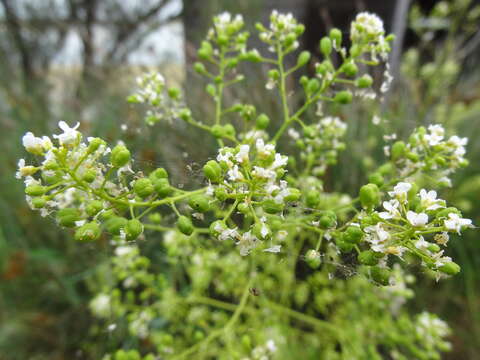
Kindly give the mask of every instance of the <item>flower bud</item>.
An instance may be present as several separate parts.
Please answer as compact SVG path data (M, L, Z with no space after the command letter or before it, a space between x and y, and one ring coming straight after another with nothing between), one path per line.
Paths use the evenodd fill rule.
M97 240L100 236L101 234L101 230L99 224L96 222L91 222L83 225L78 228L75 232L75 233L74 237L76 241L87 242L93 241Z
M379 187L383 185L384 183L384 179L382 175L380 173L376 172L376 173L371 174L368 179L370 183L372 183L378 186Z
M75 222L81 220L81 214L79 210L75 208L63 208L58 211L56 215L57 221L61 226L68 227L73 227L76 225Z
M201 59L205 60L210 58L212 56L213 50L212 46L209 42L205 41L203 41L199 50L198 51L198 55Z
M299 67L303 66L309 62L311 56L310 52L306 51L302 51L299 56L297 60L297 66Z
M455 275L459 273L461 269L461 267L457 264L454 262L449 262L439 267L438 269L442 272L448 275Z
M87 153L90 154L91 154L98 150L99 147L106 144L105 141L99 138L94 138L89 140L89 144L87 148Z
M134 189L135 194L142 198L145 198L151 195L154 191L155 190L153 185L150 179L146 178L143 178L136 180L133 186L133 191Z
M340 47L340 46L342 42L342 33L339 29L335 28L332 28L329 34L330 38L335 45L336 47Z
M201 75L207 74L206 73L206 69L203 63L197 62L196 62L193 67L195 72L196 72Z
M47 200L43 197L36 197L31 199L33 208L37 209L42 208L46 205Z
M149 176L150 180L166 178L168 178L168 172L163 168L158 168L151 172Z
M191 197L188 203L191 208L201 213L207 212L210 209L209 198L203 195L196 195L192 197Z
M217 125L219 124L212 126L211 131L212 134L215 138L219 138L223 137L225 133L224 128L222 125Z
M185 216L180 216L177 221L177 227L181 233L185 234L186 235L190 235L193 233L194 229L191 219Z
M328 211L320 217L319 224L319 226L323 229L327 229L334 228L337 224L337 218L335 213L330 211Z
M363 231L357 226L348 226L343 235L343 238L346 242L354 244L358 244L361 240L363 236Z
M307 94L313 94L320 89L320 83L317 78L313 78L309 80L307 84L306 89Z
M358 68L356 64L352 62L345 63L342 67L343 72L348 76L352 77L356 75L358 72Z
M305 201L307 206L313 208L317 206L320 201L320 192L316 190L310 190L306 195Z
M92 183L95 179L97 174L96 175L96 171L92 169L87 169L89 170L86 170L82 177L82 181L83 180L88 183Z
M247 203L243 202L239 204L238 203L237 209L239 212L246 215L246 214L250 213L250 209Z
M284 204L282 203L278 203L274 200L272 199L268 199L264 201L263 200L262 207L266 213L271 214L275 214L280 212L284 210Z
M393 160L395 161L405 156L406 151L406 144L402 141L396 141L392 146L391 150L391 154L392 160Z
M125 233L126 237L126 240L130 240L129 241L137 239L143 232L144 228L143 224L137 219L132 219L128 221L127 222L124 228Z
M94 216L98 214L103 208L103 204L102 201L98 200L93 200L95 201L92 201L87 205L85 209L86 213L90 216Z
M48 189L44 186L38 185L30 185L25 188L25 194L29 196L41 196L45 194L47 190Z
M328 56L329 56L332 51L332 43L331 39L327 37L323 37L320 42L320 50L323 55L327 57Z
M231 124L228 124L224 125L224 133L228 136L234 137L236 132L234 126Z
M308 266L313 269L317 269L320 265L321 264L321 260L320 253L317 251L313 249L309 249L311 250L308 250L305 256L305 262L306 260Z
M355 85L359 88L368 88L373 84L373 80L371 76L367 74L366 74L361 77L357 79L356 80Z
M222 170L220 166L217 161L213 160L210 160L204 165L203 170L204 174L206 178L213 182L218 182L221 180L222 174Z
M159 178L161 179L156 179L152 181L153 186L154 190L158 195L161 199L171 194L173 190L169 183L168 179L166 178Z
M300 199L301 195L301 193L299 189L293 188L288 188L288 195L284 197L285 200L289 202L292 202L297 201Z
M106 222L104 224L106 230L110 233L114 235L119 235L121 230L124 229L124 228L127 223L127 219L119 216L113 216L109 218L108 218Z
M334 100L336 102L342 104L347 104L351 103L353 96L351 92L347 90L342 90L344 91L340 91L335 95Z
M110 156L110 160L111 164L115 167L121 167L125 165L130 161L131 155L129 150L123 145L117 145L112 151Z
M357 256L359 262L364 265L368 265L372 266L378 264L379 259L378 258L374 251L370 250L365 250L367 251L363 251L358 254L358 258Z
M385 286L389 284L389 281L391 273L389 269L377 266L374 266L370 268L370 274L373 280L380 284Z
M379 204L380 200L380 194L378 186L372 183L362 186L359 193L360 201L363 207L368 208L372 208Z
M265 114L262 114L258 116L256 120L256 128L262 130L266 129L268 126L270 121L269 117Z
M223 187L218 187L214 190L214 194L216 198L220 201L224 201L227 199L228 195L228 194L225 188Z

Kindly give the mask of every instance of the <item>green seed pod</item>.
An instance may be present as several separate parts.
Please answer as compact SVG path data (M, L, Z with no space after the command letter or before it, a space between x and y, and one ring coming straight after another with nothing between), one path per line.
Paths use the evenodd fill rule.
M332 28L329 34L330 38L337 48L339 48L342 42L342 33L339 29L335 28Z
M449 262L439 267L438 269L442 272L448 275L455 275L459 273L461 269L461 267L457 264L454 262Z
M379 260L377 256L374 251L370 250L365 250L367 251L362 251L357 257L359 262L364 265L368 265L372 266L377 265Z
M433 244L428 245L427 249L432 252L436 253L440 251L441 249L439 245L431 243Z
M234 137L236 133L236 131L233 125L231 124L228 124L224 125L224 131L225 135L229 136Z
M61 226L68 227L75 227L75 222L81 220L81 214L79 210L75 208L65 208L59 210L56 215L57 221Z
M320 50L323 55L327 57L331 54L332 50L332 43L331 39L327 37L323 37L320 42Z
M316 190L310 190L306 195L305 201L307 206L313 208L317 206L320 201L320 192Z
M288 188L288 190L289 194L283 198L289 202L294 202L299 200L301 196L301 193L299 189L293 188Z
M289 33L285 38L284 42L284 46L287 48L294 44L297 38L296 34L292 33Z
M303 129L304 136L308 138L314 138L316 135L316 129L312 126L305 126Z
M389 284L389 280L390 278L391 272L389 269L377 266L374 266L370 268L370 274L373 280L380 284L385 286Z
M306 51L302 51L298 57L297 62L297 66L299 67L303 66L309 62L311 56L310 52Z
M193 233L194 229L191 219L185 216L180 216L177 221L177 227L181 233L185 234L186 235L190 235Z
M101 234L101 230L99 224L96 222L90 222L83 225L76 230L75 235L74 237L76 241L85 242L89 242L97 240L100 236Z
M313 78L309 80L307 84L306 89L307 94L313 94L320 89L320 83L317 78Z
M196 72L201 75L207 74L206 73L206 69L203 63L197 62L196 62L193 67L195 72Z
M351 92L347 90L342 90L344 91L340 91L335 95L334 100L336 102L342 104L347 104L351 103L353 96Z
M168 179L166 178L161 178L153 181L153 186L154 190L158 195L161 198L167 197L169 195L173 192L173 190L169 183Z
M154 191L154 186L149 178L142 178L137 180L136 180L133 186L133 191L134 189L135 194L142 198L145 198L151 195Z
M361 187L359 194L360 200L361 203L364 208L372 208L379 204L380 200L380 194L378 186L374 184L370 183Z
M98 150L99 147L106 144L105 141L99 138L94 138L90 140L89 139L89 144L87 148L87 153L90 154L91 154Z
M222 176L222 171L221 167L218 163L218 162L214 160L210 160L204 165L203 170L204 174L206 178L213 182L218 182L221 180Z
M220 201L224 201L228 198L228 194L225 188L223 187L219 187L215 189L214 192L215 197Z
M45 194L47 190L47 188L43 186L39 185L30 185L25 188L25 194L29 196L41 196Z
M370 75L366 74L361 77L357 79L356 80L355 85L359 88L369 88L373 83L373 79Z
M149 214L148 218L150 222L156 224L160 224L162 220L162 217L160 213L156 212L157 213L153 213Z
M87 205L85 209L86 213L90 216L94 216L98 214L103 208L103 202L98 200L93 200Z
M117 145L112 151L110 156L110 160L111 164L115 167L121 167L125 165L130 161L131 157L130 151L123 145Z
M133 240L137 239L143 232L144 228L143 224L138 220L136 219L130 219L126 224L124 229L126 237L126 240L130 241Z
M370 183L372 183L378 186L379 187L383 185L384 184L384 180L383 176L379 173L378 172L370 175L368 179Z
M391 174L394 170L394 165L389 162L385 164L384 164L378 168L378 172L383 176L385 176Z
M307 251L305 257L305 262L306 260L308 266L313 269L317 269L320 265L321 264L321 260L320 253L317 251L313 249L311 249Z
M357 226L348 226L344 233L343 238L346 242L354 244L358 244L361 240L363 236L364 235L362 230Z
M124 229L124 228L127 223L127 219L124 218L119 216L113 216L109 218L108 218L104 224L106 231L114 235L118 235L120 234L120 230Z
M237 210L240 212L244 214L246 214L250 213L250 209L247 203L243 202L239 204L238 203Z
M209 59L212 55L213 51L213 48L211 44L207 41L203 41L199 50L198 51L198 55L201 59L205 60Z
M354 246L355 245L344 240L340 237L335 240L337 246L342 253L347 253L353 250Z
M320 217L319 224L320 228L325 229L330 229L335 227L337 223L336 218L336 216L332 216L331 214L325 214Z
M282 203L278 203L274 200L272 199L268 199L264 201L263 200L262 207L266 213L271 214L275 214L283 211L284 209L284 204Z
M82 177L82 181L83 180L88 183L92 183L95 179L97 175L96 171L92 169L87 169L89 170L86 170Z
M32 203L32 204L35 209L43 208L46 204L47 200L43 197L36 197L31 199Z
M209 198L204 195L196 195L190 198L188 203L191 208L201 213L207 212L210 208L210 202Z
M391 150L391 154L392 160L394 160L395 161L404 157L406 152L406 144L402 141L396 141L392 146Z
M266 129L268 126L270 122L270 121L269 117L265 114L261 114L257 117L256 122L256 128L262 130Z
M151 172L149 176L150 180L166 178L168 178L168 172L163 168L158 168Z
M357 44L353 44L350 49L350 55L354 58L355 58L361 55L362 51L362 49Z
M224 221L220 220L215 220L217 221L212 222L210 226L209 227L210 234L214 237L218 237L221 233L222 232L227 229L227 227Z
M345 63L342 67L343 72L348 76L351 77L355 76L358 72L358 68L356 64L352 62Z

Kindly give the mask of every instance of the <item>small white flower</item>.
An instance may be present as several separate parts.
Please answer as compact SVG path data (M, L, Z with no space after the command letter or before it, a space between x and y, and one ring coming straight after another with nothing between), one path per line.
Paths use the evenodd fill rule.
M392 191L388 193L391 197L395 197L399 199L400 202L404 202L406 199L408 191L412 188L412 184L404 182L400 182L394 187L393 191Z
M50 139L45 136L43 138L35 137L32 132L28 132L23 136L22 141L23 145L28 152L38 155L43 155L44 151L48 150L53 146Z
M273 164L269 167L271 167L271 169L276 169L282 167L286 165L288 161L288 157L277 153L276 152L275 157Z
M53 135L54 138L58 139L61 145L70 145L74 143L78 140L81 135L80 132L76 131L76 130L80 125L81 124L77 122L77 123L72 129L66 122L62 121L61 120L58 124L58 125L64 132L61 134L57 135Z
M429 125L428 129L430 133L425 135L424 137L427 142L430 146L434 146L438 145L442 141L444 137L445 131L442 125L436 124L434 125Z
M472 220L464 218L459 218L461 217L457 214L452 212L448 214L449 218L449 219L445 220L444 223L445 227L449 230L455 231L460 234L460 231L462 227L473 227L472 222Z
M380 218L385 219L390 219L400 217L400 213L398 209L399 205L399 204L398 200L394 199L392 200L383 202L383 206L386 211L384 212L380 212L379 214Z
M425 226L428 222L428 215L424 213L417 213L412 211L408 211L406 216L411 225L417 227Z
M425 189L421 189L419 194L421 199L421 206L426 208L426 210L436 210L436 209L445 207L443 204L443 200L439 199L436 199L437 195L436 191L432 190L427 192Z
M444 232L437 234L434 236L434 240L439 244L442 245L446 245L449 240L449 236L447 232Z

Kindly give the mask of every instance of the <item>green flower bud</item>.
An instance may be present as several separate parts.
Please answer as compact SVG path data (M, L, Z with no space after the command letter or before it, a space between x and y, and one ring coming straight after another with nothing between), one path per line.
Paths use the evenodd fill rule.
M351 103L353 96L351 92L347 90L342 90L344 91L340 91L335 95L334 100L336 102L342 104L347 104Z
M151 195L154 191L154 186L149 178L142 178L137 180L136 180L133 186L133 191L134 189L135 194L142 198L145 198Z
M213 97L217 96L216 95L216 89L215 85L210 83L210 84L207 85L205 89L207 93Z
M356 64L352 62L345 63L342 67L343 72L348 76L352 77L356 75L358 72L358 68Z
M433 244L429 244L427 248L430 251L436 253L440 251L441 249L439 245L431 243Z
M320 253L317 251L313 249L311 249L307 251L305 257L305 262L306 260L308 266L313 269L317 269L320 265L321 264L321 260Z
M38 185L30 185L25 188L25 194L29 196L41 196L45 194L47 190L48 189L44 186Z
M81 220L81 214L79 210L75 208L65 208L59 210L56 215L57 221L61 226L68 227L76 227L75 222Z
M91 169L87 169L89 170L86 170L82 177L82 181L83 180L88 183L92 183L95 179L97 175L95 170Z
M124 218L119 216L113 216L109 218L108 218L104 224L106 231L114 235L119 235L121 230L124 229L124 228L127 223L127 219Z
M115 167L121 167L125 165L130 161L131 157L130 151L123 145L117 145L112 151L110 156L110 160L111 164Z
M90 216L94 216L98 214L103 208L103 202L98 200L94 200L89 203L88 204L85 209L86 213Z
M237 210L240 212L244 214L246 214L250 213L250 209L247 203L243 202L239 204L238 203Z
M333 213L326 213L320 217L319 224L319 226L323 229L330 229L335 227L337 223L336 215Z
M402 141L397 141L392 145L391 152L392 160L396 161L397 160L405 156L406 150L406 144Z
M262 207L266 213L271 214L275 214L283 211L284 209L284 204L282 203L278 203L274 200L272 199L268 199L264 201L263 200Z
M47 200L43 197L36 197L31 199L32 203L32 204L35 209L43 208L46 204Z
M168 178L168 172L163 168L158 168L151 172L149 176L150 180L166 178Z
M301 193L299 189L293 188L288 188L288 190L289 194L283 198L286 199L284 200L291 202L297 201L300 199L301 195Z
M320 192L316 190L310 190L306 195L305 201L307 206L313 208L317 206L320 201Z
M172 193L173 191L172 187L171 187L167 178L159 178L161 179L156 179L152 182L153 184L154 191L157 193L160 198L162 198L166 197Z
M258 116L256 120L256 128L262 130L266 129L268 126L270 121L269 117L265 114L262 114Z
M89 141L89 144L87 148L87 153L90 154L91 154L98 150L99 147L106 144L105 141L99 138L94 138Z
M302 51L299 56L297 60L297 66L299 67L303 66L309 62L311 56L310 52L306 51Z
M223 187L219 187L215 189L214 192L215 197L220 201L224 201L227 199L228 195L228 194L225 188Z
M368 179L370 183L372 183L378 186L379 187L383 185L384 184L384 180L383 176L379 173L374 173L370 175Z
M203 41L199 50L198 51L198 55L201 59L205 60L209 59L212 55L213 51L212 45L207 41Z
M224 221L220 220L217 220L212 223L211 224L209 227L210 234L214 237L218 237L221 233L222 232L227 229L227 227Z
M76 230L75 235L74 237L76 241L87 242L93 241L97 240L100 236L101 234L101 230L99 224L96 222L90 222L83 225Z
M454 262L449 262L439 267L438 269L442 272L448 275L455 275L459 273L461 269L461 267L457 264Z
M372 208L379 204L380 200L380 194L378 186L372 183L362 186L359 193L360 201L363 207L368 208Z
M144 228L143 224L137 219L132 219L128 221L127 222L124 229L126 237L126 240L130 241L133 240L137 239L143 232Z
M374 266L374 265L378 264L379 259L378 258L374 251L370 250L365 250L367 251L363 251L358 254L358 260L361 264L366 265Z
M331 54L332 50L332 43L331 39L327 37L323 37L320 42L320 50L323 55L327 57L328 56Z
M185 234L186 235L190 235L193 233L194 229L191 219L185 216L180 216L177 221L177 227L181 233Z
M193 67L195 72L196 72L201 75L207 74L206 73L206 69L203 63L197 62L196 62Z
M361 240L363 236L364 235L362 230L357 226L348 226L343 235L343 238L346 242L354 244L358 244Z
M330 38L337 48L339 48L342 42L342 33L339 29L335 28L332 28L329 34Z
M377 266L374 266L370 268L370 274L373 280L382 285L388 285L391 273L389 269Z
M287 48L294 44L297 38L296 34L290 33L285 38L284 42L284 46Z
M222 170L220 166L217 161L213 160L209 160L204 166L203 169L204 174L206 178L213 182L218 182L221 180L222 176Z
M306 89L307 94L313 94L320 89L320 83L317 78L313 78L309 80L307 84Z
M361 77L357 79L356 80L355 85L359 88L369 88L373 83L373 79L370 75L366 74Z
M209 198L203 195L196 195L192 197L191 197L188 203L191 208L201 213L207 212L210 208Z

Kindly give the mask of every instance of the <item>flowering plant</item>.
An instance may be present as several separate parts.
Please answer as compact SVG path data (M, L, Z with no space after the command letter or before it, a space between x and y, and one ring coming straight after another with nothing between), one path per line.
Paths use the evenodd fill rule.
M107 359L203 358L243 358L256 359L281 358L291 341L308 344L312 352L324 358L380 358L386 351L394 359L418 358L433 359L450 345L444 340L449 327L433 314L424 313L412 318L401 306L413 293L407 286L414 278L406 273L409 266L418 266L438 279L457 274L461 268L444 253L450 234L459 234L473 224L460 211L438 198L435 190L421 188L426 177L436 177L438 186L450 186L450 175L468 163L464 156L467 139L446 135L443 127L434 124L416 129L406 142L399 140L384 149L388 157L353 198L345 194L325 191L322 178L347 146L342 141L348 124L337 117L323 115L329 105L342 106L356 99L374 98L387 92L392 79L387 67L378 94L367 68L386 62L393 37L385 34L381 19L370 13L360 13L350 26L350 47L346 47L341 30L333 29L319 43L322 61L316 63L314 77L301 76L299 82L306 99L297 107L291 99L288 80L311 61L311 53L302 51L291 68L289 64L305 28L292 15L273 12L268 27L258 23L259 37L269 51L265 54L248 47L243 18L224 13L214 18L213 25L197 53L201 61L193 65L196 72L209 80L206 90L216 107L211 121L199 121L187 106L180 89L169 87L159 73L150 73L138 79L139 89L128 101L149 105L145 120L151 126L160 121L182 121L211 135L218 145L216 156L203 164L204 186L190 191L175 185L167 170L159 167L146 174L133 170L132 154L122 142L111 148L102 138L85 138L77 128L60 121L61 134L41 138L27 132L22 141L27 151L41 159L30 166L21 158L16 177L25 179L27 202L43 216L54 215L60 226L74 229L75 240L90 243L108 236L112 245L111 277L91 302L92 312L112 331L125 332L145 343L134 350L114 349ZM252 105L244 103L225 104L225 90L244 81L239 65L242 61L269 66L266 91L278 91L283 118L279 127ZM166 251L165 270L157 273L141 250L142 240L155 230L164 233L161 246ZM280 153L285 135L297 150L288 155ZM330 281L350 272L356 276ZM306 115L315 107L315 121ZM234 117L240 118L242 126L234 126ZM265 329L252 335L250 328ZM325 338L318 338L318 331L325 332ZM358 334L368 334L364 340Z

